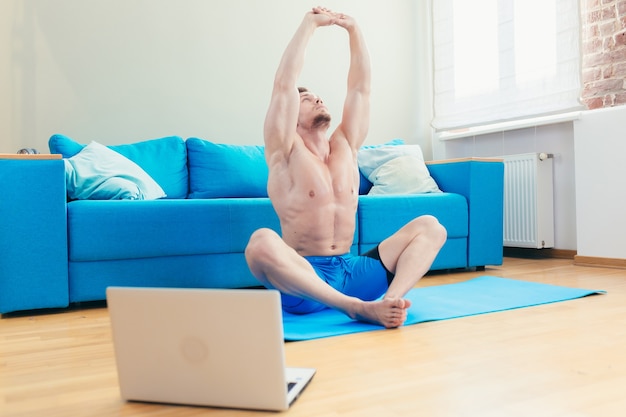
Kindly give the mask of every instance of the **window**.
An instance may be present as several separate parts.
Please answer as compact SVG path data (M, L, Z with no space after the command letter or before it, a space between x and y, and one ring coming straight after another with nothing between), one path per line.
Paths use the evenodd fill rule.
M434 104L433 127L438 131L445 131L526 118L562 113L582 108L580 101L579 5L578 0L433 0Z

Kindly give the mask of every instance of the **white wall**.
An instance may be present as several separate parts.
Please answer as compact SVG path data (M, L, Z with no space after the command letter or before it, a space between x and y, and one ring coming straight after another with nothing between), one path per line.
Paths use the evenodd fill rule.
M615 259L626 259L626 242L623 237L626 227L626 165L623 160L626 153L626 105L611 108L582 112L580 118L574 121L446 141L433 141L435 159L475 156L485 157L532 152L554 153L554 185L555 249L575 250L579 256Z
M578 256L617 259L626 259L626 241L623 236L626 231L626 164L623 159L626 154L626 106L615 107L584 112L580 120L574 122L574 129L576 160L576 198L578 241Z
M554 154L553 168L554 180L554 200L555 248L563 250L577 250L576 217L575 168L573 126L572 121L554 124L488 134L473 137L444 141L435 140L433 146L435 159L440 159L466 157L490 157L535 152L544 152Z
M169 135L195 136L226 143L262 143L262 126L275 71L283 51L305 12L319 2L284 0L250 1L246 0L9 0L0 2L0 152L14 152L21 147L34 147L47 152L47 140L53 133L64 133L82 142L97 140L107 145ZM324 5L355 16L360 23L369 45L373 68L372 118L368 142L377 144L399 136L411 143L423 143L426 155L430 154L430 138L418 138L415 116L419 111L415 97L417 69L415 25L418 6L414 0L329 0ZM322 96L338 119L344 99L348 58L347 37L341 28L321 28L310 45L301 82Z

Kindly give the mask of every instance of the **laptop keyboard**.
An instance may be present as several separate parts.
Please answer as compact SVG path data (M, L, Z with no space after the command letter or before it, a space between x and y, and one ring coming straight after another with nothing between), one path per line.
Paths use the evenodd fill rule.
M295 382L288 382L287 385L287 392L290 392L296 384Z

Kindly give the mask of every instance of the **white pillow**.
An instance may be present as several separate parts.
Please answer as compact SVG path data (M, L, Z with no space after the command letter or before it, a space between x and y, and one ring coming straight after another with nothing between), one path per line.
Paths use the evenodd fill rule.
M430 175L424 162L413 156L409 155L407 156L400 156L388 161L374 170L368 178L373 185L368 194L370 195L385 194L412 194L441 192L437 185Z
M162 188L141 168L129 159L105 146L96 142L92 142L71 158L65 159L66 186L69 199L84 199L107 200L113 199L152 200L166 196Z
M383 146L366 149L361 149L358 153L358 161L360 170L373 185L368 194L408 194L441 192L425 165L420 145L396 145L394 146Z

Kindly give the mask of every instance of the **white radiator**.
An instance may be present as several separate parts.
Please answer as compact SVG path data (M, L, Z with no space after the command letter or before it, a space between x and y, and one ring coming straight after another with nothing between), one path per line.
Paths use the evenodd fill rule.
M508 247L529 248L550 248L554 246L553 176L553 162L552 155L541 153L522 154L503 156L504 164L504 246Z

